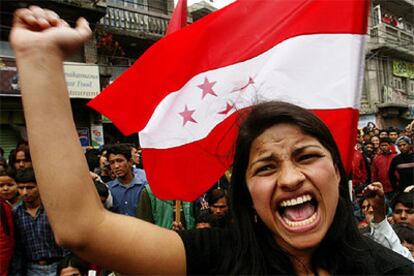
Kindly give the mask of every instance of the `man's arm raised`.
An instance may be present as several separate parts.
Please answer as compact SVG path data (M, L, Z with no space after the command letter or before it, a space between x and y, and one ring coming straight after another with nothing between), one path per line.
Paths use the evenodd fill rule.
M133 274L143 273L154 274L164 273L173 274L185 273L185 255L183 243L176 233L134 218L110 213L103 208L89 174L87 164L78 140L65 81L63 67L64 58L78 49L92 35L86 19L78 19L75 28L71 28L53 12L33 6L27 9L16 10L12 31L10 35L10 42L15 52L18 67L24 111L33 163L42 200L58 243L72 250L81 257L99 265L122 273Z

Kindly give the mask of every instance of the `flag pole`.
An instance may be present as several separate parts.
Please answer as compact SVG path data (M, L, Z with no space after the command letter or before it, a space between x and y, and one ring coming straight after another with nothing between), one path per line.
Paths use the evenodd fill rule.
M181 220L181 202L180 200L176 200L175 207L175 220L178 224Z

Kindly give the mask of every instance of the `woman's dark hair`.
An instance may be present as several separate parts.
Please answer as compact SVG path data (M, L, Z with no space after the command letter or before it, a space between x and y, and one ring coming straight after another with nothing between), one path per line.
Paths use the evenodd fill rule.
M89 267L88 263L84 261L72 253L71 253L67 255L59 262L59 263L57 267L57 274L55 275L59 276L61 272L64 268L70 267L77 268L81 274L83 276L88 274Z
M333 274L350 274L356 271L362 274L370 270L363 256L366 251L361 249L364 240L358 231L353 214L352 204L350 199L347 178L337 146L327 126L315 115L311 112L298 106L283 102L274 101L258 104L249 111L241 113L242 122L236 144L231 183L231 195L233 224L236 243L237 261L232 272L236 274L296 274L290 256L274 242L273 234L260 219L255 224L254 217L254 212L252 199L247 187L245 175L247 169L251 145L256 138L269 128L279 123L289 123L298 127L306 134L315 138L330 152L335 166L339 172L341 179L339 185L339 199L334 219L326 235L312 256L311 264L313 269L322 268ZM272 271L266 271L269 266Z

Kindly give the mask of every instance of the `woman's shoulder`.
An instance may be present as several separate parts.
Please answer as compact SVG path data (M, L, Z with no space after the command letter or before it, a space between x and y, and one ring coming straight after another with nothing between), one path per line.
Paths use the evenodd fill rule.
M410 260L395 252L381 245L367 237L366 242L370 250L375 265L379 273L383 275L414 275L414 263Z
M223 267L223 265L227 265L229 260L234 254L231 253L233 240L232 238L231 231L219 228L206 228L202 229L197 229L182 231L178 232L178 233L182 240L185 248L187 265L187 274L221 274L228 272L228 268Z

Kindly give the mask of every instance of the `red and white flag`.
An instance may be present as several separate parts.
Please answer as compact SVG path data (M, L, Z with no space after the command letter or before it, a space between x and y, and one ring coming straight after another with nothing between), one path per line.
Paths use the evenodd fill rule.
M187 0L178 0L178 2L171 17L166 33L166 35L170 34L179 30L187 25L187 14L188 16L187 7Z
M129 69L92 101L88 105L111 119L125 135L139 131L146 174L154 192L160 199L172 199L193 200L211 186L231 165L235 138L237 134L237 112L259 102L269 100L281 100L293 103L314 111L330 128L341 151L343 161L349 168L355 139L362 82L369 2L361 0L328 1L317 0L239 0L232 4L157 42Z

